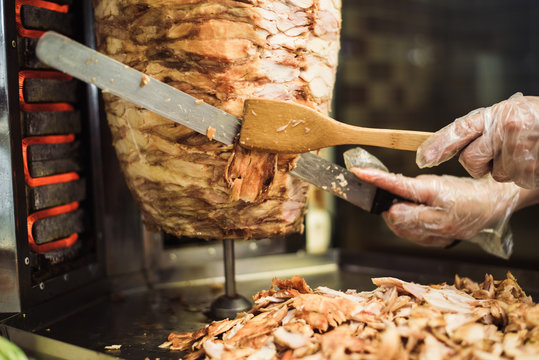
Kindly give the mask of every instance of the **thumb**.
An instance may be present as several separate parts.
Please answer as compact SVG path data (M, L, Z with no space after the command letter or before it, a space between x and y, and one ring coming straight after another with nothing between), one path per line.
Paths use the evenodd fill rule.
M416 156L416 163L421 168L436 166L443 162L447 161L483 133L485 126L485 118L489 116L490 112L490 108L482 108L473 111L467 115L457 119L452 123L437 132L423 143L418 149Z

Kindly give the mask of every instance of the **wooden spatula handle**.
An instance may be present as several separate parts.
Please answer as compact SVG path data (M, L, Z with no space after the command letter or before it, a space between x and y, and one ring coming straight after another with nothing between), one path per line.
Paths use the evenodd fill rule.
M273 152L296 153L301 153L330 146L345 144L367 145L397 149L415 151L423 141L433 133L413 131L369 128L352 126L335 120L303 105L278 100L258 99L247 99L245 103L240 140L241 145L249 148Z
M415 131L407 130L385 129L367 128L351 126L342 124L342 125L334 129L337 133L340 144L355 144L368 145L403 150L416 151L419 146L429 137L434 134L430 132Z

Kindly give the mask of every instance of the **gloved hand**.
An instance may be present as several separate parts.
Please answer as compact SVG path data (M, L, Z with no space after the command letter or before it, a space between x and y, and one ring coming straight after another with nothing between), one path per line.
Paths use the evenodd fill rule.
M490 107L478 109L456 120L436 133L422 144L418 150L416 161L420 168L435 166L449 159L462 150L459 160L468 172L475 178L480 178L490 172L495 180L502 182L512 181L519 186L530 189L539 187L539 97L525 96L518 92L507 100L501 102Z
M350 170L362 180L372 183L381 188L417 203L405 202L396 203L386 212L382 214L389 228L397 235L423 245L444 247L452 243L454 239L467 240L485 229L492 228L496 231L503 233L508 223L510 216L517 206L521 189L513 183L500 183L495 181L490 177L482 179L461 178L449 176L423 175L413 178L403 176L374 169L363 169L355 168Z

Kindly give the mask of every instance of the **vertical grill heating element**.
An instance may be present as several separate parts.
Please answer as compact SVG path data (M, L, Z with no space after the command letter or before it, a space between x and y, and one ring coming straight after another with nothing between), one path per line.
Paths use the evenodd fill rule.
M0 0L0 134L0 198L4 203L0 216L0 314L37 311L39 307L47 307L50 299L63 298L66 304L78 304L71 300L93 293L105 293L107 285L105 276L104 193L101 135L101 122L97 89L50 68L39 61L34 52L39 39L46 31L53 30L92 47L94 36L91 0ZM45 310L42 314L51 314L55 311L65 311L66 306ZM28 315L25 321L42 321Z
M85 169L81 152L81 122L79 91L79 82L68 75L49 69L35 57L35 47L39 38L48 30L57 30L71 37L75 32L70 0L15 0L15 19L18 38L18 55L19 61L18 84L19 90L18 94L22 134L21 146L27 202L27 217L26 221L29 249L36 254L32 266L40 274L33 274L32 278L40 280L55 273L46 267L81 256L83 246L79 242L87 221L87 212L83 203L87 194L86 183L83 173Z
M35 39L41 37L45 31L41 30L32 29L28 29L22 19L21 13L25 10L27 10L31 13L39 13L41 9L43 12L47 11L51 11L55 12L59 14L67 14L69 10L69 5L66 4L62 5L53 2L40 0L16 0L15 7L15 15L17 30L18 34L23 37ZM35 9L24 9L23 11L23 6L33 7ZM38 25L45 25L44 23L39 24L39 19L38 21Z

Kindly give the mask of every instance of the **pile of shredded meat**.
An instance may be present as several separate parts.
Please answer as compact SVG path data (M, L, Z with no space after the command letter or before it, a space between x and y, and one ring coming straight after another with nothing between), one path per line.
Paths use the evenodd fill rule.
M216 359L288 359L465 359L536 359L539 354L539 307L520 287L509 272L505 281L495 281L491 275L486 275L483 283L479 284L469 279L456 276L454 285L443 284L426 286L388 277L371 279L379 287L372 291L358 292L354 290L343 292L320 286L314 292L301 277L294 277L289 280L273 280L271 289L254 295L255 305L251 311L239 314L235 319L215 322L200 330L189 333L171 333L168 340L161 346L176 350L189 351L184 360L201 358Z
M242 117L244 100L248 98L268 98L300 103L325 114L329 112L337 64L341 18L341 0L94 0L97 46L100 51L140 71L238 117ZM176 235L212 239L235 238L263 238L301 231L307 192L307 184L287 174L297 155L271 154L243 149L237 145L229 146L214 141L211 129L203 135L110 94L104 94L106 113L114 144L127 184L141 208L145 222L149 227Z

